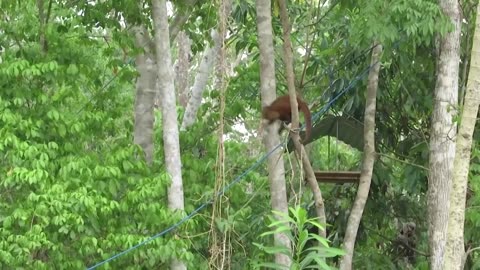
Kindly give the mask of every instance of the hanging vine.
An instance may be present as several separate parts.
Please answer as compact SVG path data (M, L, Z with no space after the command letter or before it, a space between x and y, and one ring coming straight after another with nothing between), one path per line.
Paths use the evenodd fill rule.
M216 195L225 187L225 159L224 136L224 122L225 100L225 94L227 86L226 46L225 42L226 30L226 19L231 8L231 4L230 0L221 0L219 4L219 21L218 28L220 46L216 63L215 82L215 88L219 91L220 113L218 133L218 144L216 168L216 177L214 191ZM222 229L217 226L219 222L224 216L228 215L228 206L226 207L222 204L226 199L225 194L216 198L213 204L210 229L210 256L209 265L210 269L228 269L231 265L230 260L231 256L230 239L230 230L225 227Z

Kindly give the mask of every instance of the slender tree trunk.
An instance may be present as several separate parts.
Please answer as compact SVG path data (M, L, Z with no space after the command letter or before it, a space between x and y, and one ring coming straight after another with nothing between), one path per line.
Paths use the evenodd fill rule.
M226 36L222 36L221 29L215 29L210 32L215 46L211 48L207 46L204 52L204 54L199 66L191 91L191 95L188 101L181 126L181 130L185 130L195 122L197 112L202 102L202 95L207 85L209 77L213 70L213 68L218 61L218 56L221 55L221 42ZM230 15L232 7L231 0L228 0L225 5L222 5L224 9L223 11L227 17Z
M348 221L344 240L343 244L346 255L342 258L339 269L344 270L352 269L352 264L354 248L358 229L368 196L371 182L375 156L375 141L374 137L375 127L376 100L380 67L380 61L382 50L382 45L377 44L372 51L371 63L372 67L369 73L364 118L364 146L362 168L358 190Z
M174 88L173 73L171 59L167 11L166 4L166 0L152 0L153 19L155 32L155 46L157 65L157 75L159 88L162 92L162 122L166 170L170 175L172 181L168 191L168 202L171 209L184 210L184 199L181 169L181 163L179 139L179 133L177 120L176 101ZM184 263L177 260L173 260L170 266L172 270L186 269Z
M178 58L175 65L175 81L176 91L179 102L180 105L186 108L188 101L188 89L190 61L189 60L191 52L191 41L185 32L181 31L179 34L177 39L178 49Z
M42 53L47 53L47 42L45 34L45 25L46 19L44 11L44 1L42 0L37 0L37 6L39 14L38 16L39 18L39 42L42 49Z
M288 16L286 0L279 0L281 22L283 30L283 37L284 61L285 65L287 82L290 97L292 120L292 129L298 129L299 125L299 118L298 105L296 97L295 80L294 76L292 44L291 45L290 34L291 29ZM303 146L300 142L300 138L299 133L292 133L292 139L295 145L297 155L301 160L306 176L308 182L314 196L316 213L320 224L326 226L326 219L324 205L322 195L311 165L306 152ZM326 238L326 231L322 229L319 233L322 237Z
M187 21L193 9L193 7L197 2L199 0L183 0L182 2L184 6L181 10L180 8L179 11L176 16L172 19L172 22L169 27L170 42L173 42L180 31L182 27Z
M154 114L153 110L154 106L154 102L157 90L155 88L155 64L149 47L148 46L150 39L147 30L141 26L136 26L132 29L135 35L136 46L144 49L144 53L138 54L136 57L136 66L140 75L136 83L136 92L134 109L135 113L134 133L134 143L140 145L144 151L146 162L152 165L154 146L153 138Z
M215 55L218 54L220 47L220 38L216 30L212 30L211 34L214 42L214 46L215 47L211 48L207 46L205 50L196 75L194 83L191 90L191 96L188 101L181 126L181 130L184 130L190 126L195 122L197 111L201 104L203 91L205 90L210 74L212 73L215 61Z
M480 5L477 5L477 18L471 55L471 62L461 120L457 137L453 174L453 182L452 189L450 193L450 203L447 239L444 269L459 270L464 269L464 259L465 255L464 244L464 233L465 211L466 197L472 142L472 138L476 122L480 103L480 20L478 16L480 15Z
M260 54L260 78L262 105L265 106L270 104L276 99L276 90L273 37L271 10L271 0L256 0L257 23L258 39ZM270 189L272 209L276 211L288 214L288 203L287 199L284 162L282 152L277 150L272 153L268 159L268 166ZM280 142L280 138L276 130L278 130L278 123L266 127L264 135L263 141L268 152L272 151ZM286 247L290 250L291 244L289 239L284 233L278 233L274 234L274 245ZM275 263L289 267L291 263L289 256L279 253L275 254Z
M451 20L454 26L453 31L440 38L440 52L438 62L438 72L434 95L434 107L433 111L430 138L429 177L428 182L428 207L429 229L430 269L433 270L442 269L447 235L447 229L449 209L449 199L455 153L455 148L456 124L454 120L457 112L458 96L458 82L460 53L459 49L460 37L460 18L459 5L457 0L440 0L440 5L442 10Z

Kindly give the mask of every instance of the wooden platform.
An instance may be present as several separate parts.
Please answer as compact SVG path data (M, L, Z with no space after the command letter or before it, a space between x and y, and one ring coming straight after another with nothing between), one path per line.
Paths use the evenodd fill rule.
M316 178L318 182L325 183L358 183L359 181L361 172L359 171L316 171L318 172L314 172Z

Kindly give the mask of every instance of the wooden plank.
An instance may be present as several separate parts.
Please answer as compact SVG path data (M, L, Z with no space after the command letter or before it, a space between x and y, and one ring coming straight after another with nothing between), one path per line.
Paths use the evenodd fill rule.
M317 171L319 172L314 172L316 178L318 182L325 183L358 183L359 181L361 172L359 171Z

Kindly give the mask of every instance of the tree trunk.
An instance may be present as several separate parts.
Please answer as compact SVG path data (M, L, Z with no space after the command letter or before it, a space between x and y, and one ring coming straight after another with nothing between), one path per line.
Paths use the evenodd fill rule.
M45 34L46 22L46 17L44 11L44 1L42 0L37 0L36 3L37 3L39 23L39 45L40 43L42 53L46 54L48 49L47 46L47 42Z
M430 146L428 192L428 202L430 265L431 270L442 269L447 235L447 229L449 209L449 199L455 152L455 147L456 125L454 118L457 113L458 91L458 83L460 52L460 20L459 5L457 0L440 0L440 5L442 10L451 20L454 27L453 31L440 38L440 52L438 62L438 72L434 95L434 104L431 127L430 138Z
M262 106L270 105L276 98L276 91L273 36L271 10L271 0L256 0L257 23L258 39L260 54L260 79ZM276 211L288 214L288 204L286 192L285 172L284 163L282 152L277 150L272 153L268 159L268 166L270 189L272 209ZM272 151L281 142L277 131L279 126L276 122L275 124L267 126L263 137L263 141L268 152ZM274 245L281 246L291 249L291 244L289 239L284 233L276 233L274 236ZM275 263L289 267L291 263L289 256L279 253L275 254Z
M183 7L178 11L176 16L171 20L172 22L169 27L170 42L173 42L180 31L182 27L187 21L192 11L194 6L198 0L183 0Z
M154 112L153 112L155 96L156 96L155 81L156 76L154 72L155 66L150 49L148 46L150 39L147 30L141 26L135 26L133 30L135 37L136 46L144 49L144 53L138 54L136 57L136 66L140 75L136 83L136 92L134 109L135 113L134 133L134 143L140 145L144 152L147 164L151 165L153 160L154 143L153 140Z
M181 126L181 130L184 130L190 126L195 122L196 116L197 111L201 104L203 91L205 90L209 77L213 70L214 65L215 55L219 51L220 47L220 38L218 34L215 30L212 30L211 34L215 45L211 48L207 46L199 66L191 92L191 96L188 101Z
M179 33L177 40L178 48L178 57L175 65L175 80L176 92L179 102L182 107L186 108L188 100L188 89L190 61L189 60L191 52L191 41L184 31Z
M375 156L375 141L374 137L375 127L376 100L380 67L380 61L382 50L382 45L376 44L372 51L371 63L372 67L369 73L364 118L364 146L362 168L358 190L348 221L343 246L346 253L341 261L339 269L344 270L352 269L352 264L355 242L360 222L368 196L371 182Z
M296 96L295 82L293 64L293 55L290 34L291 29L288 16L286 0L279 0L280 14L283 31L283 36L284 62L286 71L286 75L290 98L292 119L292 129L298 129L299 125L299 117L298 106ZM298 132L290 134L295 145L297 155L301 161L310 187L311 187L315 202L315 208L319 223L324 226L326 226L326 219L324 205L322 195L311 165L303 145L300 142L300 137ZM326 230L320 230L319 235L326 238Z
M463 259L465 255L464 244L464 232L465 212L466 196L473 134L477 118L478 111L480 103L480 21L478 16L480 15L480 5L477 5L477 20L474 35L469 75L461 120L457 137L453 174L453 182L452 189L450 193L450 203L447 239L444 269L460 270L464 267Z
M153 0L152 3L153 18L155 34L155 47L157 63L157 71L158 85L162 94L162 122L164 146L164 153L166 169L170 175L172 181L168 191L168 202L171 209L184 210L184 199L181 169L181 163L178 126L177 120L176 101L174 88L173 73L171 59L166 0ZM173 260L170 266L172 270L186 269L184 263L177 260Z

